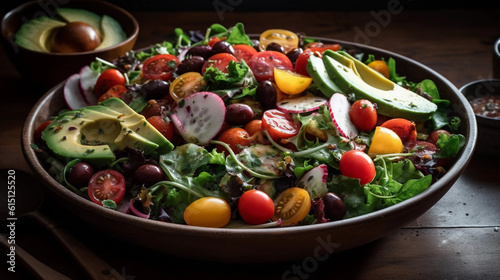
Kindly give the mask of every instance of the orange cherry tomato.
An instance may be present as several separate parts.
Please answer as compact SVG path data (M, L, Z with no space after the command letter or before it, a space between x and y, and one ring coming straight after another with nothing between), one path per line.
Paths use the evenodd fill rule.
M228 144L232 151L237 154L242 151L242 149L250 144L250 136L247 131L242 128L235 127L227 130L222 133L218 138L218 140L227 144ZM216 149L219 153L225 151L224 147L217 145Z
M385 78L389 79L390 75L389 67L388 66L384 61L380 60L374 60L367 65L371 68L382 74Z
M311 199L307 191L304 189L296 187L291 187L282 192L274 201L275 208L275 212L272 218L274 221L281 220L283 225L297 225L301 221L305 219L309 212L311 208Z
M169 88L169 92L170 96L173 100L177 101L201 90L203 83L203 77L200 73L196 72L186 72L181 75L174 80L171 84Z
M262 121L263 120L255 119L246 124L244 128L248 133L251 137L252 136L256 133L260 132L262 128Z
M127 88L123 85L113 85L109 90L99 97L98 102L98 103L110 98L114 97L119 98L121 99L126 92L127 92Z

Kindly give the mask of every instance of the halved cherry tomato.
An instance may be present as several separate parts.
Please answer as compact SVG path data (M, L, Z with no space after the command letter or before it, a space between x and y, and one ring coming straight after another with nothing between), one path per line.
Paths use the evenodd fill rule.
M388 65L384 61L380 60L375 60L371 62L367 65L367 66L382 74L385 78L389 79L390 75L390 73Z
M310 55L313 54L313 51L309 49L305 49L298 57L295 63L295 72L305 76L310 77L309 73L307 71L307 65Z
M217 42L221 41L221 39L215 36L213 37L211 37L208 42L207 45L211 47L213 47L213 44L214 46Z
M231 218L231 209L228 203L224 200L220 198L216 197L203 197L191 203L185 210L183 216L184 219L187 224L192 226L209 227L213 227L217 228L226 226L229 222Z
M124 76L119 70L115 69L108 69L104 71L99 75L99 76L94 87L94 91L97 97L99 97L105 93L112 87L116 85L124 85L126 84L126 80Z
M124 176L119 172L111 169L107 169L96 172L91 178L88 185L88 194L91 200L97 204L102 205L102 200L113 200L116 204L120 203L124 196L125 192L125 181Z
M388 128L380 126L377 126L373 135L369 150L368 151L369 154L385 154L398 153L402 152L404 147L400 137L392 130Z
M99 97L98 102L100 102L113 97L120 98L122 98L125 93L127 92L127 88L123 85L113 85L109 90Z
M207 68L211 66L216 68L224 73L228 73L227 67L229 63L229 61L233 61L237 62L238 60L236 57L228 53L219 53L212 56L206 61L202 67L201 74L204 75Z
M243 193L238 201L238 210L240 214L244 221L250 224L261 224L266 222L272 218L275 209L273 200L264 192L256 189L252 189Z
M145 80L154 79L158 79L166 81L170 81L173 80L173 73L176 68L180 63L179 59L175 56L170 54L158 54L146 60L143 64L142 71L142 75Z
M186 97L194 93L199 92L203 84L203 77L200 73L196 72L186 72L175 79L171 84L169 88L169 92L171 97L176 101Z
M299 40L297 34L291 31L282 29L270 29L261 33L259 40L259 48L261 51L265 51L268 45L273 42L278 44L283 47L286 53L298 47Z
M417 138L417 132L416 127L414 122L406 119L400 118L394 118L384 122L384 123L380 126L388 128L395 132L401 139L402 142L404 143L411 140L416 140Z
M41 137L42 133L45 129L52 121L53 120L48 120L43 122L36 128L35 133L35 139L36 141L40 141L42 139Z
M322 53L326 50L329 49L335 51L339 50L340 48L340 44L336 44L334 43L330 44L326 44L319 42L311 42L305 46L305 49L308 49L314 52L316 51L320 53Z
M376 172L373 160L365 153L359 150L351 150L344 153L341 158L339 164L339 168L342 174L345 176L353 178L360 179L360 184L364 185L372 181L375 176Z
M366 131L370 131L374 129L377 123L377 112L375 106L371 101L365 99L361 99L354 102L351 106L349 113L350 121L355 125L358 130Z
M155 128L166 138L170 141L172 141L174 134L175 128L172 122L167 122L163 117L158 115L159 116L153 116L147 119L148 122Z
M248 62L255 53L257 53L257 50L253 47L249 45L243 44L237 44L233 46L235 57L241 62L242 60L248 63Z
M275 212L272 218L274 221L281 220L283 225L296 225L305 218L308 214L310 210L311 206L311 199L307 191L304 189L296 187L291 187L282 192L274 201L275 208Z
M228 144L232 151L237 154L242 151L243 147L250 145L250 136L247 131L242 128L234 127L235 128L230 128L224 131L217 139L222 142ZM217 145L217 151L222 153L226 149L221 146Z
M267 131L271 137L274 141L278 141L281 139L286 139L297 135L300 129L300 124L293 122L288 113L283 112L276 109L271 109L263 112L262 123L262 129Z
M276 84L280 90L286 94L293 95L301 93L308 88L312 81L312 78L302 75L291 70L286 70L275 68L274 71L274 76Z
M262 51L254 54L248 63L248 65L254 74L254 75L258 82L266 80L274 81L274 68L290 70L294 69L293 65L289 58L285 54L275 51Z

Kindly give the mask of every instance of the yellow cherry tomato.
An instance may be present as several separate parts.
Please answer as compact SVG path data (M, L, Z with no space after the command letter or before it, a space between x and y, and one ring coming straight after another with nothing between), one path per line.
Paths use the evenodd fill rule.
M203 197L193 202L185 209L184 214L184 220L188 225L204 227L212 227L217 228L226 226L229 222L231 218L231 209L229 204L224 200L220 198L214 197Z
M203 84L203 77L200 73L196 72L186 72L177 77L171 84L169 88L169 92L172 98L177 101L190 95L194 93L199 92Z
M275 221L281 219L283 225L296 225L305 218L308 214L311 208L311 199L307 191L304 189L296 187L291 187L282 192L274 201L275 208L275 212L272 218Z
M375 60L371 62L367 65L367 66L375 70L381 74L386 78L389 79L390 75L390 73L388 65L384 61L380 60Z
M297 34L291 31L282 29L270 29L261 33L259 40L259 47L260 51L264 51L270 43L274 42L280 45L284 48L285 52L286 53L298 47L299 41Z
M368 151L369 154L385 154L398 153L402 152L404 147L402 142L399 136L392 130L381 126L377 126L374 133L370 147Z
M289 95L293 95L301 93L308 88L312 81L312 78L302 75L293 71L289 70L274 68L274 76L277 87L284 93Z

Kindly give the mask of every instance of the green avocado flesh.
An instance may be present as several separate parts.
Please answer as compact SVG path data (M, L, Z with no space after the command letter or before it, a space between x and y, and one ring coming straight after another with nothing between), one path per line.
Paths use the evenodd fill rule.
M437 105L415 93L404 88L387 79L374 70L364 64L343 51L336 52L328 50L323 53L322 62L324 66L317 66L321 64L316 58L309 61L308 65L311 70L316 69L310 73L314 82L318 84L320 89L325 95L330 96L335 92L339 92L347 95L354 94L356 100L363 99L367 99L377 104L377 112L382 115L390 117L397 117L404 118L416 121L423 121L428 120L437 109Z
M57 29L61 27L65 26L66 23L52 18L46 17L39 17L29 21L21 26L21 27L16 34L15 39L16 44L20 46L34 51L45 52L50 52L50 42L52 41Z
M126 39L126 35L120 25L116 20L111 17L104 15L101 20L102 40L101 44L96 49L101 49L109 47L119 43Z
M121 100L117 98L110 98L97 105L63 113L56 117L42 133L42 138L53 153L68 161L78 158L97 167L104 167L110 165L115 159L114 151L126 148L140 149L146 154L151 154L152 152L165 153L173 150L173 145L146 120L142 115L138 114Z

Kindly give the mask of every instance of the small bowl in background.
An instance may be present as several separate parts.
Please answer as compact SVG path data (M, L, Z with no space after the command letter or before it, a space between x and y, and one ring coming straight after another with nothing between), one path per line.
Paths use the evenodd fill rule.
M475 154L477 155L500 156L500 141L498 140L500 137L500 117L495 118L493 117L488 117L478 113L475 110L475 115L478 127L478 136ZM471 102L478 98L496 97L500 103L500 79L484 79L471 82L461 87L460 90L465 97Z
M139 32L139 26L135 18L129 13L123 9L115 5L102 1L89 0L91 1L73 0L63 4L57 4L60 2L51 2L50 6L48 2L32 1L19 6L7 13L2 20L2 32L1 41L6 52L13 65L23 77L25 79L45 89L49 89L69 77L71 74L79 72L82 67L89 64L98 57L107 60L113 60L129 51L133 48ZM14 36L24 22L39 16L46 16L51 17L55 16L55 12L58 7L77 8L84 9L95 13L99 15L107 15L118 21L126 34L127 38L122 42L106 48L91 51L70 53L55 53L34 51L21 47L15 43Z
M493 46L493 57L492 62L493 78L496 79L500 79L500 36L495 42Z

